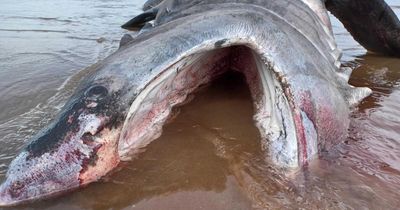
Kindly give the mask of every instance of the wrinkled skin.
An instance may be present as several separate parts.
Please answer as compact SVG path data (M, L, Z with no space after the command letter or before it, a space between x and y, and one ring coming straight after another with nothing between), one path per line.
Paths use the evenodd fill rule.
M267 157L280 167L295 168L305 164L317 155L319 151L328 149L333 144L347 135L349 108L370 93L366 88L355 88L347 84L350 69L340 69L340 55L332 36L329 20L321 1L290 1L222 0L210 1L166 0L157 5L161 1L151 1L158 7L154 27L148 28L132 40L126 38L119 50L94 66L94 72L85 79L54 121L35 136L31 142L11 164L5 181L0 187L0 205L12 205L62 193L96 181L115 168L122 160L126 160L160 135L162 127L169 114L171 107L183 102L188 94L201 84L207 83L228 69L240 71L244 74L252 92L256 111L254 119L263 139L262 144Z

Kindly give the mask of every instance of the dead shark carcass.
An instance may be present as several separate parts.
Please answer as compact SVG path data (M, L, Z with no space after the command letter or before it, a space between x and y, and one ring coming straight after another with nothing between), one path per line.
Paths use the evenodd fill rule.
M279 166L289 168L301 167L319 153L347 136L350 108L370 93L370 89L352 87L347 82L352 69L340 68L340 52L335 43L326 11L321 1L282 0L278 1L236 0L166 0L162 1L150 1L146 4L149 10L130 21L123 27L144 28L136 38L126 36L122 39L120 49L95 65L95 71L82 82L56 119L34 137L31 142L15 159L10 165L6 181L0 186L0 205L12 205L58 194L96 181L111 171L122 161L127 160L159 136L172 108L185 101L186 96L202 84L208 83L228 70L235 70L243 73L251 91L255 109L254 121L262 136L262 144L267 158Z

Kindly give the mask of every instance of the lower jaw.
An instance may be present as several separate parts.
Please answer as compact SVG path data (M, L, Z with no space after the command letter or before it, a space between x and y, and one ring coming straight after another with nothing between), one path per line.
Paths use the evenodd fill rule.
M119 143L119 153L121 160L125 161L130 159L152 141L160 136L162 132L162 128L171 112L172 108L184 102L189 94L202 85L209 83L213 80L229 70L239 71L244 75L252 95L255 113L254 117L255 123L260 132L262 139L262 148L265 152L267 158L277 165L286 168L293 168L302 164L307 157L316 153L316 146L312 145L310 150L298 140L299 123L302 130L304 123L295 121L299 114L294 113L287 98L287 93L277 79L272 68L264 63L259 56L250 49L243 46L235 46L189 56L174 64L164 71L150 83L146 87L139 95L132 104L121 133ZM304 152L302 148L307 148Z

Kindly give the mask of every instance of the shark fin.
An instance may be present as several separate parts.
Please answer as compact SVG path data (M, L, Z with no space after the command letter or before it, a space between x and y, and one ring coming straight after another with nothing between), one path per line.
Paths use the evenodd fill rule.
M122 28L130 30L134 30L136 31L141 29L146 23L155 19L157 15L158 11L158 9L154 8L154 9L144 12L135 17L127 22L121 26Z

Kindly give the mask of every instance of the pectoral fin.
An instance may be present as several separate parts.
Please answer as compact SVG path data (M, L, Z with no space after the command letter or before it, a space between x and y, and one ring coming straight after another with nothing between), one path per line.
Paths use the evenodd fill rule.
M400 22L398 18L391 8L386 4L384 0L326 0L326 6L329 11L339 19L354 38L358 42L369 51L389 55L400 56Z

